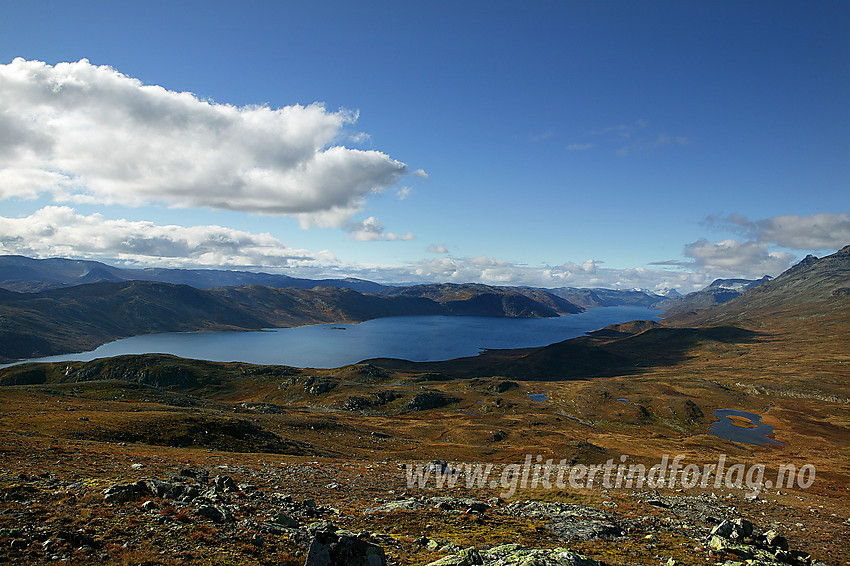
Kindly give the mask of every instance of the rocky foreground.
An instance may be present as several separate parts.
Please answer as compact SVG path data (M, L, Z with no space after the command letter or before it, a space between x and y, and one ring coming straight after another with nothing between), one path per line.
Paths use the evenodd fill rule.
M150 477L108 485L92 479L68 482L50 472L4 479L0 504L0 560L12 563L178 564L192 562L220 564L303 564L307 566L345 565L428 564L435 566L517 565L521 566L627 564L821 565L806 550L794 547L795 529L774 520L761 525L742 516L742 510L752 517L771 503L732 495L641 492L583 495L584 502L513 500L405 490L375 466L339 472L339 482L323 483L317 498L285 492L262 471L224 465L212 469L176 468L170 476ZM311 475L312 484L327 481L311 464L289 466L290 477ZM351 488L360 480L360 488L396 487L383 491L384 497L366 497L366 492ZM126 475L144 476L148 466L134 463ZM372 471L376 477L364 478L361 474Z

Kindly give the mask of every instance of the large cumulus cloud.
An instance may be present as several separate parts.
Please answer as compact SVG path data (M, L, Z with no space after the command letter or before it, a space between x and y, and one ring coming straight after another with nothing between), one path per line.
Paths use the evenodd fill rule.
M86 60L52 65L18 58L6 65L0 65L0 198L51 195L55 200L137 205L155 203L181 207L202 207L264 213L297 215L302 224L341 225L362 208L364 197L395 185L407 171L407 165L380 152L351 149L338 144L347 129L357 118L356 113L343 110L332 112L320 104L286 106L278 109L262 106L235 106L202 100L190 93L170 91L158 86L146 85L111 68L93 65Z

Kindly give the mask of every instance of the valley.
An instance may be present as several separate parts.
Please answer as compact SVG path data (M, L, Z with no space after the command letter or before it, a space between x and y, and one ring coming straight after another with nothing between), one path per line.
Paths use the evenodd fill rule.
M90 361L19 365L0 370L1 538L8 560L47 563L54 556L80 562L137 563L304 564L313 541L331 539L385 555L388 562L400 564L472 564L488 551L510 565L560 548L562 564L731 564L845 564L850 558L844 541L850 525L850 332L850 304L840 290L847 286L850 246L829 257L807 263L724 304L664 319L613 325L587 335L540 348L489 351L471 358L419 363L379 358L332 369L208 362L153 354ZM587 466L624 461L649 467L680 454L681 464L712 465L722 455L728 465L763 466L761 481L743 486L710 483L705 487L518 487L511 495L504 484L467 484L471 466L491 463L498 472L531 458ZM753 413L773 429L768 446L736 442L710 434L719 408ZM458 483L452 488L407 483L409 472L417 470L458 470ZM817 470L812 485L769 485L788 464ZM736 518L757 526L753 534L727 535L723 521ZM771 545L763 535L772 529L784 536L790 551ZM743 418L732 425L747 428L753 423ZM192 485L205 495L186 496Z

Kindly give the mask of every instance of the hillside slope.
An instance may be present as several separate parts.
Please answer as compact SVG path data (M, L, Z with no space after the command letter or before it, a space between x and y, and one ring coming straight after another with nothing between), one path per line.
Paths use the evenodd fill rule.
M498 287L480 284L426 284L385 290L384 295L400 297L420 297L432 300L444 306L450 314L463 315L496 316L527 318L549 317L582 312L584 309L546 290L514 287Z
M757 287L770 280L770 276L766 275L757 280L741 279L717 279L700 291L689 293L683 296L666 299L657 303L654 307L664 311L664 316L670 316L680 313L693 311L708 308L715 305L724 303L740 296L748 290Z
M161 332L256 329L336 322L359 322L380 317L419 315L467 315L513 317L543 317L581 310L564 301L541 295L539 300L504 289L492 288L486 293L472 294L440 302L424 296L363 294L350 289L331 287L317 287L312 289L274 288L255 285L204 290L185 285L138 281L95 283L34 293L18 293L0 290L0 362L90 349L117 338Z
M850 246L846 246L835 253L819 259L811 255L773 279L750 289L732 300L701 311L682 313L665 320L672 325L709 325L730 323L744 325L761 325L773 322L787 322L792 319L800 323L825 317L834 320L841 317L841 313L850 311Z

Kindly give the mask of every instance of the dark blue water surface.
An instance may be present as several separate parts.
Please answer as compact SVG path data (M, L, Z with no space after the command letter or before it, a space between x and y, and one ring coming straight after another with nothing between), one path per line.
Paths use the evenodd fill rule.
M720 420L712 424L708 433L730 441L762 446L771 445L780 445L782 444L767 436L773 433L774 427L761 422L761 415L738 410L726 409L717 409L713 413ZM733 415L746 418L755 426L751 429L735 425L728 415Z
M419 361L435 361L475 355L486 349L520 348L542 346L576 337L611 324L640 319L654 319L661 311L639 307L621 307L590 308L584 313L551 318L534 319L452 316L418 316L381 318L357 324L328 324L250 332L205 332L152 334L113 341L89 352L48 357L30 361L83 361L125 354L166 353L186 358L323 368L333 368L372 358L387 357Z

